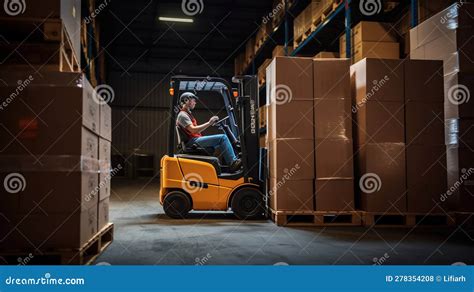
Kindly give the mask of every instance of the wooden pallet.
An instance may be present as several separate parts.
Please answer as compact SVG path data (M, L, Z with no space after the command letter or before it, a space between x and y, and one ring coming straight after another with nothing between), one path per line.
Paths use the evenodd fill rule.
M369 212L361 211L362 225L366 227L415 227L413 226L422 227L431 227L436 226L441 227L454 226L455 222L454 217L450 214L436 214L414 213L393 213L373 212Z
M361 217L359 211L277 211L271 210L272 220L279 226L316 226L320 227L337 226L361 226Z
M5 264L16 265L20 264L27 265L89 265L95 261L95 259L101 255L113 241L114 227L114 223L108 223L105 227L100 230L96 235L80 248L76 249L62 249L41 251L35 252L20 250L14 250L0 251L0 265Z

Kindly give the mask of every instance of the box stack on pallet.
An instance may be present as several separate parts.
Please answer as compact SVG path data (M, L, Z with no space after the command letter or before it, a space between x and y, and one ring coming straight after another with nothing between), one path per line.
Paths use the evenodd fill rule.
M305 58L276 57L267 69L267 91L268 109L267 132L270 185L269 191L271 208L275 211L313 211L314 148L313 121L313 95L312 84L313 80L312 59Z
M390 25L385 23L361 21L352 30L351 50L352 49L351 55L353 63L356 63L365 58L399 59L400 55L399 43L396 40L396 38L391 31ZM346 57L346 37L345 33L339 38L340 56L342 57Z
M101 174L106 175L111 155L101 151L102 137L111 141L111 121L110 108L95 91L83 74L79 73L78 52L71 43L79 43L81 11L80 1L48 1L49 5L27 1L29 15L10 17L0 15L0 22L14 24L20 30L11 40L20 41L18 47L28 47L29 50L11 50L9 45L0 45L5 64L0 69L0 93L5 97L0 118L0 144L1 178L7 187L0 189L0 250L0 254L5 260L15 262L19 256L32 254L36 263L84 264L90 262L111 243L113 235L113 224L108 223L108 209L105 201L99 202L99 197L106 197L107 188L102 188ZM48 23L57 23L53 33L60 35L53 43L47 38L50 32ZM43 55L41 48L51 46L51 60ZM28 33L29 28L30 32L24 40L15 39Z
M313 69L314 79L313 83L314 105L315 164L315 211L355 211L354 192L353 152L350 79L349 73L350 63L349 59L325 59L313 61Z
M470 212L474 212L474 189L473 185L474 165L473 137L474 119L474 103L470 97L474 91L474 63L472 57L474 53L474 40L472 36L472 15L474 15L474 4L462 2L456 3L421 23L410 31L411 50L410 59L430 59L443 61L444 93L444 107L446 134L448 177L448 185L450 189L444 193L444 199L449 205L449 210Z

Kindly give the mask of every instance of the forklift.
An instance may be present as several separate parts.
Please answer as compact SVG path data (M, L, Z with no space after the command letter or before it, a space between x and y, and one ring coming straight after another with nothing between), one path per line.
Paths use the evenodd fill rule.
M259 148L258 82L256 76L237 76L232 78L232 83L236 84L236 89L232 88L230 83L223 78L205 77L173 76L170 81L170 95L172 99L170 110L171 120L169 130L168 153L161 158L160 165L160 187L159 198L167 216L176 219L186 218L190 211L232 211L240 220L264 218L266 213L266 171L263 165L267 155ZM222 98L227 116L216 122L214 126L225 134L231 143L235 152L242 162L241 169L232 173L229 166L223 165L215 155L212 149L205 149L196 144L187 143L188 137L180 127L176 125L176 119L180 109L179 98L184 92L195 92L201 102L212 92Z

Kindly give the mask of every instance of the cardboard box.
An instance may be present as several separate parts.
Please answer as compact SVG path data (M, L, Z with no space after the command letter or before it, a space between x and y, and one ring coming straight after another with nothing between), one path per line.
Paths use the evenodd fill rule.
M315 171L316 169L315 177L318 179L341 178L353 178L354 174L353 155L353 144L351 139L317 139L315 147Z
M352 139L352 121L351 102L350 98L346 98L342 99L314 99L314 138L317 139L333 138L346 139Z
M267 134L270 140L278 138L296 138L313 139L313 100L292 100L291 102L280 104L273 103L268 106Z
M405 87L405 101L421 101L441 103L444 101L443 78L443 61L427 60L405 60L403 64L404 65Z
M288 175L287 181L288 179L295 180L310 180L314 178L314 141L311 139L276 139L269 142L269 147L268 151L269 159L269 177L280 179Z
M266 69L271 62L273 60L269 59L266 59L258 69L257 73L258 81L258 85L261 86L266 83Z
M111 181L111 142L101 138L99 140L99 161L100 165L99 182L99 200L102 200L106 198L110 197Z
M36 67L28 65L2 65L0 72L0 86L10 86L15 87L19 86L18 81L23 81L22 83L26 86L34 86L38 85L45 86L69 86L73 87L82 84L85 77L82 73L60 72L56 68L52 68L47 66L41 67Z
M264 106L259 107L259 124L260 128L265 128L267 125L267 110L268 106L266 105L262 105Z
M359 147L356 162L356 169L357 173L356 188L360 198L360 206L361 210L372 212L393 212L397 213L406 211L407 207L406 192L407 192L406 183L405 143L381 143L363 145Z
M350 87L350 60L346 59L322 59L322 60L313 60L313 97L321 99L326 98L328 99L335 98L337 99L344 98L350 99L351 90Z
M38 248L42 250L64 248L80 248L97 233L97 205L82 211L79 209L71 213L49 214L29 214L25 215L11 214L4 214L4 216L0 216L0 238L4 239L0 243L0 249L23 249L25 250Z
M53 87L31 86L16 94L16 89L11 87L0 87L0 93L10 96L11 103L7 104L4 113L0 117L0 121L5 127L0 128L0 147L3 155L9 154L24 155L34 154L39 158L50 155L86 155L97 160L97 147L98 139L96 135L83 127L98 131L99 119L99 105L92 99L92 93L84 89L76 87ZM17 138L12 140L13 136Z
M283 45L276 45L272 52L272 58L274 58L280 56L285 56L285 50ZM293 50L293 46L289 45L287 46L288 54L289 55L291 54Z
M334 178L336 179L315 179L315 211L355 211L354 194L354 182L353 178L347 179Z
M413 145L407 145L406 150L407 184L408 190L407 196L408 202L408 212L419 212L442 213L446 207L441 204L441 208L436 205L441 202L441 196L447 189L446 153L446 147L443 145Z
M99 231L107 225L108 222L109 224L109 209L110 203L109 198L108 198L101 200L98 205L98 221L97 219L98 225L98 231Z
M112 139L112 110L110 106L106 103L104 102L100 104L100 122L99 133L101 137L109 141L113 140Z
M359 103L365 100L393 101L404 102L404 70L402 60L377 59L367 58L355 64L350 67L352 92L353 99Z
M86 210L98 204L99 191L98 184L98 176L97 171L67 171L66 169L75 167L74 165L66 166L63 171L59 168L52 168L46 164L44 169L36 171L24 171L19 168L18 170L24 179L23 190L15 194L8 193L6 189L0 188L0 195L17 198L17 202L11 205L4 205L0 206L0 212L15 212L18 214L42 214L46 213L50 215L61 213L73 212L77 209ZM12 172L4 172L0 174L2 181ZM81 163L78 160L77 167ZM59 156L56 160L60 160ZM58 161L58 163L65 163Z
M275 178L270 178L270 188L269 192L270 198L270 205L273 210L284 211L313 211L313 180L279 180Z
M406 131L406 143L409 145L414 144L421 145L419 144L430 145L445 145L444 103L414 102L407 102L405 105L405 113L406 123L405 127Z
M267 100L271 102L278 100L280 104L290 100L313 100L313 60L310 58L282 57L275 57L267 68L266 84Z
M316 55L314 57L315 59L319 59L334 58L339 58L339 53L335 52L327 52L321 51L323 52L320 52Z
M365 104L361 105L358 109L355 116L354 132L356 145L362 145L368 143L386 143L390 142L397 143L405 143L405 110L403 102L380 102L370 100Z
M400 59L400 48L399 43L393 42L362 42L354 46L354 52L353 54L354 58L354 62L357 62L365 58L392 59Z
M387 23L376 22L360 21L353 29L354 45L356 46L362 42L397 42L396 37L392 31L391 25Z

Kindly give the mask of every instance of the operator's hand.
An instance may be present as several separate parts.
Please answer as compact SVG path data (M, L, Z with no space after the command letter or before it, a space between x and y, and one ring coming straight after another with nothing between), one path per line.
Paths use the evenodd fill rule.
M209 121L210 124L213 125L219 120L218 116L212 116Z

